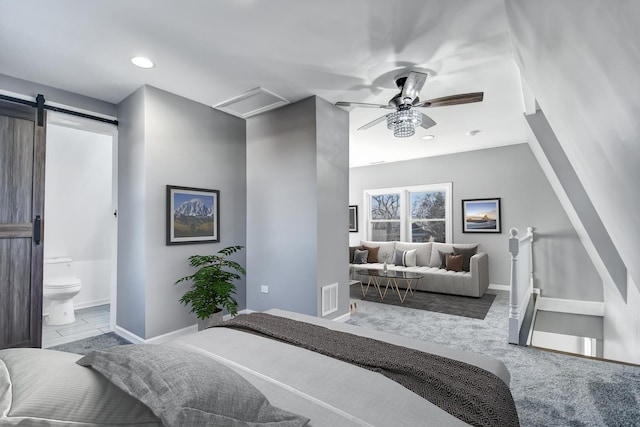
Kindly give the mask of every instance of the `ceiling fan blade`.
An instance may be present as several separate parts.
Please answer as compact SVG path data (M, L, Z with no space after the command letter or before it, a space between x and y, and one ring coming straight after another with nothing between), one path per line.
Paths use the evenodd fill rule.
M395 109L395 107L392 107L388 105L376 104L367 103L353 102L336 102L335 104L336 106L347 107L365 107L372 108L391 109Z
M470 93L447 96L433 99L421 102L413 106L415 107L436 107L454 105L470 103L481 102L483 101L483 92L473 92L475 93Z
M365 130L376 125L381 122L385 120L386 120L387 115L383 116L382 116L366 124L357 129L358 130Z
M423 87L425 83L427 78L427 74L411 71L403 85L402 92L402 98L404 99L408 98L412 101L418 96Z
M422 122L420 126L425 129L429 129L431 127L436 125L436 122L425 114L422 114Z

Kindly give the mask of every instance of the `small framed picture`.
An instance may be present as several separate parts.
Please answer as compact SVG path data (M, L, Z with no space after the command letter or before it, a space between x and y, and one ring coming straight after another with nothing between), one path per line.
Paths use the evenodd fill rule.
M219 216L219 190L213 190L166 185L167 204L166 221L167 221L166 240L167 245L220 242L219 232L220 227Z
M492 199L472 199L462 200L462 207L463 233L501 233L500 198L494 198Z
M358 232L358 220L357 209L357 205L350 205L349 208L349 232Z

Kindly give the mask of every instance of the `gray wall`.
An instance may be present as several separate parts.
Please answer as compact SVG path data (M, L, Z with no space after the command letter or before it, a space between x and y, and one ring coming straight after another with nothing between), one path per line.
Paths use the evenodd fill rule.
M246 189L245 148L246 129L244 120L220 112L209 107L146 85L133 96L142 93L135 112L128 108L129 97L119 108L119 120L145 124L141 142L120 133L120 162L119 196L120 202L118 270L137 272L131 281L118 282L118 324L124 327L130 317L138 318L142 310L144 317L144 334L130 330L146 339L195 324L196 317L177 301L188 288L188 284L174 285L175 280L193 272L186 259L192 254L213 254L227 245L246 245ZM166 184L220 190L220 243L165 246L166 222ZM143 295L144 309L133 312L126 305L120 306L121 293ZM245 280L237 284L239 309L245 308ZM246 266L246 254L244 250L233 259ZM137 200L130 205L136 212L128 212L126 200ZM127 150L132 150L132 159L126 160ZM136 246L130 250L125 249L130 242ZM142 236L143 243L138 243L138 235ZM138 254L130 254L134 249Z
M119 104L118 151L118 235L117 268L117 303L116 324L140 337L145 337L145 267L147 262L145 236L146 232L145 175L145 87L134 92Z
M117 106L111 103L93 98L62 90L52 87L0 74L0 90L4 93L14 94L25 95L34 98L39 94L43 94L47 103L54 102L63 106L67 106L74 110L85 110L92 113L97 113L116 118Z
M247 123L247 262L248 266L247 307L253 310L279 308L312 315L319 315L319 289L321 285L337 282L346 286L348 271L347 258L334 260L335 252L346 253L346 239L333 231L330 226L347 230L347 199L346 195L348 162L348 119L345 113L314 96L286 107L250 118ZM348 312L348 296L339 302L339 312L332 317ZM260 288L264 285L269 287L269 294L261 293Z
M480 243L480 249L489 254L490 284L509 285L510 257L508 250L508 229L515 226L524 234L528 226L533 226L537 237L534 249L536 274L535 286L541 288L543 296L578 300L603 301L602 283L575 231L527 144L509 146L471 152L350 169L349 204L363 205L363 191L369 189L453 182L452 213L454 243ZM504 232L497 234L462 233L461 199L501 197L502 228ZM355 244L365 238L364 213L359 209L359 233L350 233L350 243Z

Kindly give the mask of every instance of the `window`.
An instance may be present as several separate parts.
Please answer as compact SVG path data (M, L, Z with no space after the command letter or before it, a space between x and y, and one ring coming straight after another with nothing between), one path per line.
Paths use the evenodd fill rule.
M377 241L393 241L426 242L430 241L443 242L451 242L452 228L450 219L451 213L451 183L388 189L368 190L364 191L365 208L368 213L366 217L367 239Z

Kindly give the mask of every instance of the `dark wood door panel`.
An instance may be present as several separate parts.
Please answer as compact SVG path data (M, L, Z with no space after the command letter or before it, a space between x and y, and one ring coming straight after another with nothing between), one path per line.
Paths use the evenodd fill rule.
M10 257L11 262L3 262L0 274L0 327L0 341L11 347L28 346L30 341L31 333L31 287L25 285L31 283L31 239L0 239L0 255L5 261ZM8 258L4 256L11 254Z
M34 243L33 222L36 215L43 217L44 195L45 127L36 126L34 109L0 101L0 348L32 346L38 348L41 344L42 310L42 279L43 245Z

